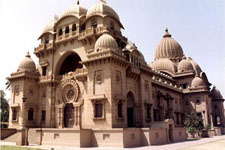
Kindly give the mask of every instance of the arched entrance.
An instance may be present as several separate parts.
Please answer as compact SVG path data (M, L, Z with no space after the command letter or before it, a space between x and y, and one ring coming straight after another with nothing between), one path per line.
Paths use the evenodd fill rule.
M64 127L67 128L72 128L74 125L74 108L73 104L66 104L65 108L64 109Z
M132 127L136 126L134 125L135 121L135 112L134 101L134 97L132 92L129 92L127 95L127 125L128 127Z
M76 53L70 53L72 54L68 55L60 65L59 75L63 75L69 72L74 72L75 70L83 67L81 63L80 65L81 59Z

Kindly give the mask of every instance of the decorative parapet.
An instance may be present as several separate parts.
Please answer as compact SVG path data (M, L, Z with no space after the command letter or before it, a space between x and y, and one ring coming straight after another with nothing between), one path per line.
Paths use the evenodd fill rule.
M183 91L182 87L177 87L179 86L175 84L175 85L172 83L167 82L169 81L163 81L163 79L159 77L153 76L152 78L152 82L158 85L160 85L167 88L174 90L178 92L183 92Z
M79 81L85 81L87 78L88 70L86 68L82 68L80 69L76 69L76 71L74 72L70 72L62 76L61 75L61 79L69 79L73 78L73 77Z
M60 78L62 77L53 75L49 75L47 76L43 76L39 77L39 82L42 83L48 83L51 82L49 83L54 82L58 82L62 79Z
M18 71L14 73L11 74L11 77L6 78L10 81L10 82L16 80L27 78L36 79L34 80L38 79L39 73L35 72L31 72L24 70L22 71Z
M34 53L37 57L41 58L39 57L46 55L44 54L48 53L46 54L51 53L52 49L53 51L54 45L53 43L49 43L45 44L46 43L42 43L36 48L35 49Z

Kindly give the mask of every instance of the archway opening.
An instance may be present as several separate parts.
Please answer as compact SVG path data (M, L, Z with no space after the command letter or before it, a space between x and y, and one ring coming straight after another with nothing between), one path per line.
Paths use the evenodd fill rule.
M77 69L81 68L84 66L79 62L81 62L81 58L75 53L73 53L68 56L66 58L63 62L60 69L59 74L62 75L63 75L69 72L73 72Z
M64 127L67 128L72 128L74 124L74 109L73 104L67 104L64 109Z
M135 116L134 113L135 115L134 101L134 97L132 92L129 92L127 95L127 126L130 127L134 127L135 125L134 126L135 122L134 124L135 120Z

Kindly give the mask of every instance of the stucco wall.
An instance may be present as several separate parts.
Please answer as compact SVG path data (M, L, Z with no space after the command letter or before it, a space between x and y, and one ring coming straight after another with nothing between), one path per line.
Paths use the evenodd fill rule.
M149 141L150 145L157 145L164 144L168 143L168 139L167 130L166 128L150 128L149 131Z
M174 142L181 142L186 140L187 138L186 129L184 128L174 128L173 133L173 138Z

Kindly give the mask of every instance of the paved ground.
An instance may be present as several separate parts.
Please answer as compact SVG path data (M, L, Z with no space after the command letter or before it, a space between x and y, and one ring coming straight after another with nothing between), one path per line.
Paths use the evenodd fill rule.
M195 146L189 148L181 149L184 150L225 150L225 139L223 140L221 140L208 143Z
M137 148L124 148L124 150L225 150L225 135L221 136L217 136L210 138L206 138L198 140L195 140L178 143L169 144L157 146L152 146ZM72 147L58 146L40 146L34 145L36 146L29 146L27 147L34 148L40 148L48 150L121 150L122 148L81 148ZM2 141L1 140L0 145L15 145L15 143ZM52 149L53 148L55 149Z

